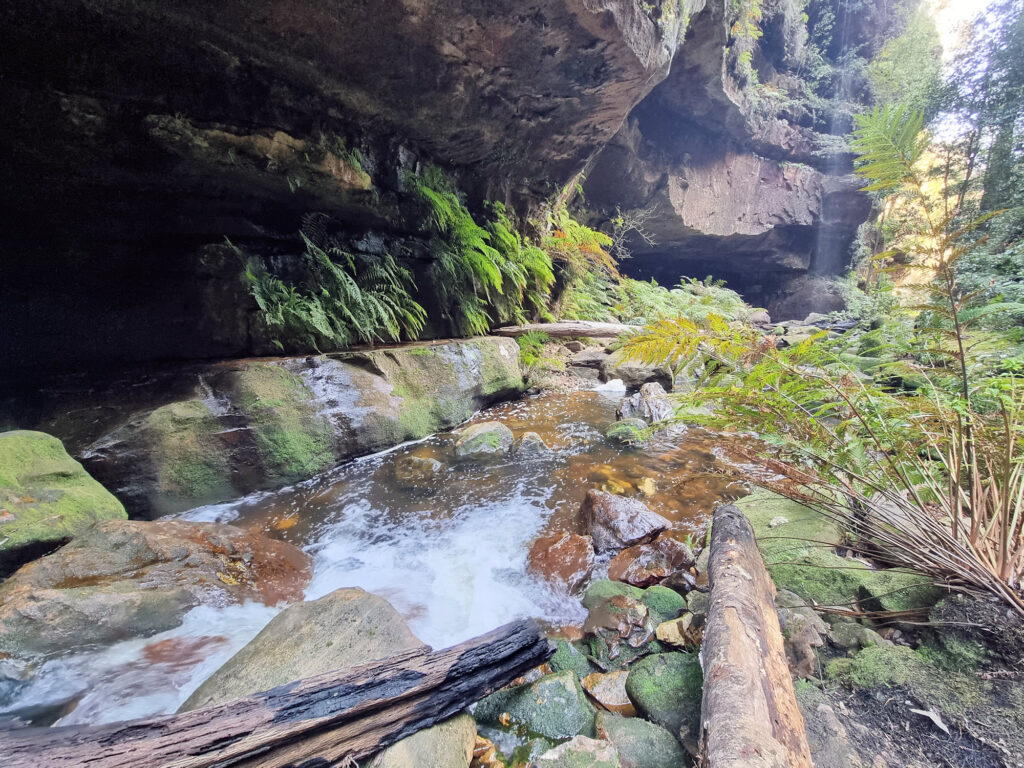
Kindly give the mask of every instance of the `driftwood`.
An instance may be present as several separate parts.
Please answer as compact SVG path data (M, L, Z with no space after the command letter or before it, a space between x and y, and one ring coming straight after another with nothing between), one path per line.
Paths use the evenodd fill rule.
M708 618L701 651L704 669L701 753L706 768L813 768L801 713L798 708L774 602L775 588L764 566L749 520L733 505L719 507L713 515L709 569L711 591Z
M625 333L636 332L638 327L621 324L584 321L566 321L553 323L537 323L515 326L509 326L493 329L491 333L498 336L515 337L521 336L529 332L543 332L553 337L615 338Z
M203 766L259 766L263 768L333 766L364 757L419 730L446 719L550 658L552 648L533 621L519 621L457 646L436 653L424 647L353 668L296 681L253 696L183 713L91 727L28 728L0 733L0 763L6 768L55 768L68 766L152 768L197 768Z

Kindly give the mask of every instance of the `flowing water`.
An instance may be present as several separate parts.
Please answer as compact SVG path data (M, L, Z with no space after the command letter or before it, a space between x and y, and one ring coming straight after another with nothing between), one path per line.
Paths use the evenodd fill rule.
M542 394L498 406L478 415L475 420L500 420L517 433L536 431L553 450L549 456L531 459L454 460L452 435L439 435L348 464L298 486L186 512L181 517L197 521L219 521L259 529L303 548L314 558L314 574L305 599L315 599L341 587L361 587L390 600L420 638L436 648L452 645L519 617L532 616L555 628L580 624L586 615L579 601L526 573L526 555L531 542L542 532L563 529L582 532L578 511L587 489L599 487L640 498L674 523L673 535L699 534L716 503L745 495L745 487L719 472L730 459L709 435L682 426L657 435L642 451L614 446L602 436L624 391L608 385L597 390ZM156 636L46 662L6 704L0 698L0 715L14 712L37 723L99 723L173 711L209 675L256 634L279 610L252 603L239 606L195 608L180 627ZM428 487L405 487L395 480L395 462L407 454L438 459L443 467Z

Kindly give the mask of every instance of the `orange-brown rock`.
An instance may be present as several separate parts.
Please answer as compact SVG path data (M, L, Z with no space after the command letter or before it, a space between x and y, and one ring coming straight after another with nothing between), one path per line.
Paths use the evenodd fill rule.
M694 562L692 550L684 543L667 536L660 536L652 542L633 546L619 552L612 560L609 566L609 578L643 588L659 583L676 571L689 568Z
M586 676L581 680L583 688L605 709L629 717L635 716L636 712L634 705L627 695L625 685L630 670L624 669L605 673L596 672Z
M670 521L649 509L644 503L636 499L623 497L592 488L587 494L580 509L587 529L592 537L595 551L600 552L616 550L650 541L671 525Z
M575 592L583 587L591 576L594 566L594 548L590 538L565 531L559 531L552 534L540 537L532 546L528 555L528 570L553 584L564 587L570 592Z
M60 550L23 567L0 586L0 652L21 658L150 635L176 627L191 608L201 604L219 604L255 600L269 605L300 600L312 574L309 557L292 545L229 525L180 521L111 521L94 526Z

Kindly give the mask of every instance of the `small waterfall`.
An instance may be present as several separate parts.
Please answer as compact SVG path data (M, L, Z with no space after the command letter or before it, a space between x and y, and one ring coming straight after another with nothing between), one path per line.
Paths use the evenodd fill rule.
M853 55L849 46L849 0L840 0L836 20L839 45L834 57L838 71L838 76L833 94L828 134L832 142L837 143L839 138L848 134L852 129L852 117L847 107L851 97L853 81L850 59ZM811 274L828 275L837 275L844 271L846 264L844 229L840 224L842 218L836 206L843 203L826 198L822 204L821 218L816 233L810 268ZM852 171L849 153L840 147L832 145L829 149L829 154L825 166L825 173L831 177L844 176Z

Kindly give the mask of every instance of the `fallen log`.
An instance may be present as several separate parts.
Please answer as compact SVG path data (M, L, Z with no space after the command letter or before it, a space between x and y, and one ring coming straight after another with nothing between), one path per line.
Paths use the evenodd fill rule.
M553 323L537 323L515 326L506 326L492 330L491 333L498 336L515 337L521 336L529 332L543 332L553 337L615 338L625 333L635 332L639 329L635 326L621 324L586 321L564 321Z
M701 749L703 767L710 768L813 768L803 721L796 699L774 602L775 586L766 570L749 521L735 505L719 506L713 514L709 565L710 603L701 653L704 672Z
M518 621L446 650L416 649L360 666L296 681L249 697L183 713L88 727L27 728L0 733L0 762L6 768L37 768L42 760L49 768L84 766L91 768L197 768L218 766L259 766L265 768L332 766L365 757L405 737L448 718L547 660L554 650L533 621Z

